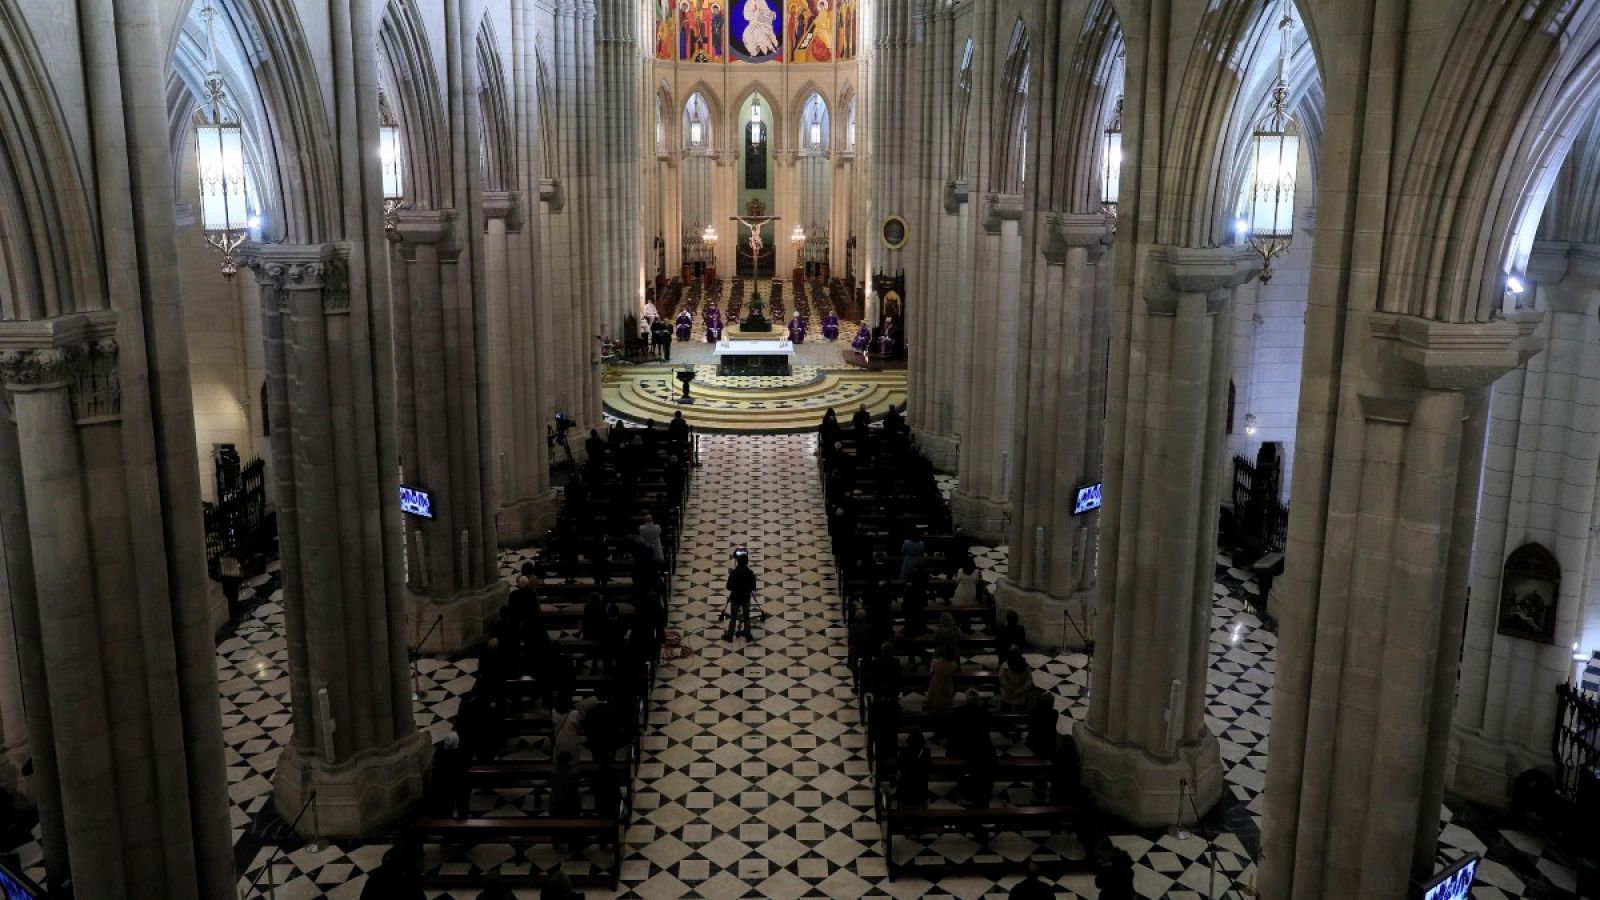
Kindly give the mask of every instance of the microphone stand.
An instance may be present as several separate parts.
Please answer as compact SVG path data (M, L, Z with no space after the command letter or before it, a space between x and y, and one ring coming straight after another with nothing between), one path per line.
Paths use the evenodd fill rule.
M444 616L440 614L418 642L416 646L410 649L410 660L413 683L413 692L412 697L413 701L421 700L421 694L419 688L419 682L420 678L418 664L421 652L421 648L432 634L442 623Z
M280 844L262 869L258 870L257 875L252 879L245 892L245 898L249 897L251 891L254 891L263 874L269 874L276 859L282 855L284 847ZM316 790L312 789L303 803L295 818L290 824L290 832L294 832L295 827L315 801L317 794ZM270 896L275 897L275 885L269 876L268 887Z

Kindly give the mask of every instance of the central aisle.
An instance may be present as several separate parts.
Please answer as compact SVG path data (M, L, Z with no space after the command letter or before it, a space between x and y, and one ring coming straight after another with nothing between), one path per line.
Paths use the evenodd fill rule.
M820 481L814 455L815 436L704 436L686 511L670 627L682 634L687 656L664 661L656 684L636 790L636 816L623 869L625 888L643 897L858 897L869 893L885 874L859 722L849 678ZM733 547L746 542L760 584L755 640L724 642L718 617ZM895 884L896 893L912 897L927 890L913 881Z

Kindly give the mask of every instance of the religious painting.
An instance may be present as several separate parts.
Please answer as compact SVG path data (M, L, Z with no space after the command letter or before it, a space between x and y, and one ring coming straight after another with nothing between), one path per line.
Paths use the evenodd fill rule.
M674 46L677 39L676 16L676 0L652 0L653 5L654 41L654 59L664 61L671 61L675 59L675 51Z
M857 55L859 0L833 0L835 11L836 41L835 46L837 60L848 61L855 59Z
M1504 567L1498 626L1498 631L1505 635L1553 644L1559 593L1560 569L1554 556L1540 544L1526 544L1512 552Z
M783 17L778 0L730 0L731 20L729 35L730 56L735 60L749 62L783 61Z
M787 0L785 24L788 52L787 60L792 63L824 63L834 61L835 55L834 13L831 0Z
M725 0L678 0L679 31L679 60L685 62L708 63L722 62L724 56L724 35L727 23Z
M899 250L905 246L908 236L906 221L899 216L889 216L882 225L882 236L884 244L891 250Z

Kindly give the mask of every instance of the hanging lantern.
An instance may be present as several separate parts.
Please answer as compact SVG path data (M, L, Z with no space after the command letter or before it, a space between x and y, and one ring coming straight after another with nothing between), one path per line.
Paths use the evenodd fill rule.
M762 120L761 107L758 101L752 107L751 121L749 127L750 141L752 145L759 146L764 142L764 126Z
M215 61L213 27L216 9L209 2L200 12L207 22L209 60L211 67L204 85L205 105L195 115L195 138L201 226L206 242L223 254L222 274L229 279L238 272L233 254L248 237L255 220L250 208L242 126L229 108L224 83Z
M1123 97L1119 96L1116 101L1113 118L1104 133L1102 151L1102 206L1108 216L1115 219L1120 191L1120 176L1122 164L1122 133Z
M1270 112L1260 126L1251 135L1251 172L1242 232L1250 245L1263 257L1263 267L1259 276L1262 283L1270 282L1272 260L1288 249L1293 237L1297 169L1299 150L1299 136L1287 132L1290 119L1288 112L1289 87L1286 76L1289 34L1294 23L1287 10L1280 22L1281 38L1278 79L1273 89Z
M690 147L700 148L705 140L704 124L698 99L698 94L689 102L689 121L688 126Z
M812 148L818 149L822 149L823 145L823 129L820 114L820 108L816 108L813 112L812 118L808 124L808 142Z

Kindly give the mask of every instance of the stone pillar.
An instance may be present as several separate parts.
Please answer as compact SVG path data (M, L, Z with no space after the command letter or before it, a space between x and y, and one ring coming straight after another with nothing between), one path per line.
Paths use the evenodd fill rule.
M104 310L0 325L0 586L9 602L16 658L7 702L14 703L19 673L28 727L17 719L23 703L6 712L7 737L29 735L48 881L57 889L70 872L78 896L206 898L231 889L226 787L211 646L189 639L209 635L198 542L188 544L158 524L166 508L155 488L160 470L154 460L134 456L152 425L165 425L146 401L142 356L121 351L124 339L143 349L141 323ZM202 648L208 696L192 694Z
M279 760L273 793L279 814L292 822L306 806L299 832L350 838L371 832L400 814L421 795L432 746L414 725L407 650L407 598L400 574L401 535L394 532L392 510L398 502L398 474L394 462L377 455L390 414L372 373L374 345L351 313L347 245L275 244L242 247L241 261L255 271L260 287L275 475L293 721L292 741Z
M955 524L968 534L988 543L1002 543L1009 535L1010 498L1014 472L1012 438L1016 415L1017 359L1023 264L1020 224L1024 212L1021 195L991 193L979 246L977 278L993 288L982 292L988 302L966 304L968 334L974 350L965 391L964 433L958 468L960 485L950 499Z
M1075 732L1083 758L1083 778L1101 808L1132 824L1148 827L1195 819L1179 782L1186 782L1202 815L1220 799L1223 786L1218 743L1204 722L1221 467L1214 460L1223 453L1230 335L1228 307L1233 291L1253 275L1254 256L1232 248L1194 249L1160 246L1147 249L1142 303L1113 311L1110 400L1106 422L1105 501L1101 524L1097 633L1088 721Z
M1525 361L1536 348L1531 320L1453 324L1400 315L1313 306L1306 333L1329 339L1335 315L1347 319L1345 340L1357 346L1329 367L1318 345L1308 343L1308 375L1327 369L1342 386L1326 434L1306 435L1305 422L1325 420L1323 411L1302 412L1300 466L1326 469L1327 493L1296 494L1285 573L1277 582L1280 647L1267 775L1261 895L1304 898L1404 896L1411 880L1431 873L1437 845L1483 451L1488 384Z
M489 331L478 327L478 298L463 295L471 282L460 275L455 212L447 210L399 210L390 234L399 258L393 283L396 361L401 459L404 483L431 491L434 517L406 516L407 575L413 615L410 643L424 651L457 651L482 639L486 626L502 606L507 587L498 576L494 519L497 508L492 473L481 464L483 446L488 443L488 385L479 385L479 335Z
M1596 471L1600 461L1600 435L1590 423L1600 388L1600 246L1559 241L1536 241L1526 270L1534 307L1547 317L1541 329L1547 349L1494 383L1489 407L1488 438L1473 553L1470 596L1455 720L1452 789L1473 799L1503 808L1509 806L1512 782L1522 771L1550 766L1549 742L1556 720L1555 687L1575 677L1570 648L1575 642L1587 653L1597 646L1600 619L1590 598L1595 561L1593 523L1597 510ZM1498 633L1504 565L1512 552L1526 543L1540 543L1556 557L1562 571L1553 644ZM1528 313L1511 313L1513 322Z
M487 222L485 249L489 351L489 382L496 492L499 502L496 532L501 546L523 546L545 533L554 523L559 497L550 487L546 423L551 420L546 412L539 360L546 352L543 344L548 338L535 327L535 291L522 254L511 250L520 246L525 228L516 192L487 192L484 203Z
M1091 594L1095 584L1095 557L1100 512L1073 515L1077 488L1100 480L1103 449L1104 374L1109 326L1109 268L1106 247L1109 238L1104 215L1047 214L1043 217L1042 260L1033 290L1034 302L1025 315L1018 368L1017 426L1013 438L1013 498L1007 575L998 585L998 606L1017 611L1029 634L1040 644L1053 644L1058 637L1067 646L1079 647L1093 635Z

